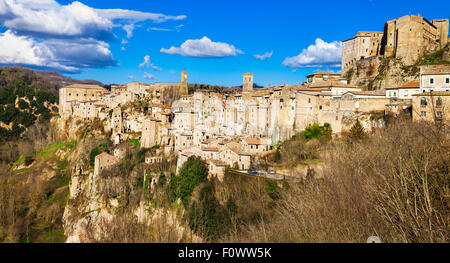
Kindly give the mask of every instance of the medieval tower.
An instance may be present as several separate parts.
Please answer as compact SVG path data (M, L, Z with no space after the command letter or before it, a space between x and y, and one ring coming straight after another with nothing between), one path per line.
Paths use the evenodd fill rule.
M243 76L243 92L252 92L253 90L253 74L249 73L245 73Z
M142 134L140 143L142 148L150 148L157 144L158 142L157 137L158 139L158 132L156 120L145 119L142 125Z
M180 95L187 95L188 93L187 75L187 71L183 70L181 74L181 80Z

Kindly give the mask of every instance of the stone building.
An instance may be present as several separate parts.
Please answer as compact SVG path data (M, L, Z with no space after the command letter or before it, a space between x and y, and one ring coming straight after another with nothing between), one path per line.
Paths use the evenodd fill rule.
M448 35L449 23L448 19L431 20L431 22L419 15L417 16L413 15L409 15L386 22L384 34L385 34L386 42L384 49L384 55L387 57L394 57L402 60L405 64L410 65L414 64L417 60L420 57L427 53L435 51L445 46L448 41Z
M450 91L430 91L432 92L419 93L413 95L412 103L413 109L413 120L418 121L422 120L432 122L444 122L447 126L450 122Z
M73 85L66 86L59 89L59 111L62 118L65 119L68 117L73 115L73 107L76 103L80 102L91 101L98 101L102 94L107 92L107 90L100 86L96 85L76 84L71 84Z
M145 120L144 120L142 125L141 146L143 148L150 148L154 146L159 143L159 123L162 121L153 118L149 118Z
M350 67L354 65L357 60L379 55L381 51L381 45L383 34L383 32L364 32L360 31L352 38L342 41L342 63L341 61L342 72L344 72Z
M94 174L95 176L100 175L101 172L105 169L117 163L118 161L118 159L116 157L105 152L103 152L95 157Z
M375 56L392 57L399 59L406 65L412 65L423 55L437 50L444 47L448 43L449 19L439 19L429 21L419 15L408 15L385 22L384 32L358 32L356 36L343 41L342 48L342 72L345 73L348 69L353 67L357 61Z
M420 82L421 92L438 91L450 91L450 65L426 65L420 67Z
M412 95L415 94L420 93L420 82L416 81L412 81L405 84L393 87L386 88L385 91L385 96L388 98L399 99L403 100L407 99L410 100L412 99Z

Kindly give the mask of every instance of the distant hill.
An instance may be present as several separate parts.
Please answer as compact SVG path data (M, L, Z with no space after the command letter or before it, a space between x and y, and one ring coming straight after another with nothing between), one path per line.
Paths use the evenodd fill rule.
M264 86L259 86L258 84L254 83L253 85L253 89L257 89L264 88ZM241 91L242 91L243 85L239 85L241 86L235 86L231 88Z
M37 71L22 67L18 66L6 66L4 67L0 67L0 72L3 72L0 77L0 81L4 81L0 83L0 88L4 86L5 82L11 81L16 78L24 78L31 81L30 85L37 85L44 89L49 91L53 93L57 93L58 88L64 86L72 84L92 84L104 86L101 82L93 80L79 80L64 76L58 72L50 71Z
M230 87L226 86L222 86L207 84L188 84L189 93L192 93L197 90L205 90L222 93L225 94L232 94L243 91L242 90L243 85ZM253 87L254 89L265 88L262 86L255 84L254 83Z
M59 84L63 86L73 84L85 84L104 85L100 82L95 80L79 80L64 76L61 74L57 72L51 71L35 71L37 75L38 75L52 82L58 83Z
M38 121L41 122L47 122L53 114L57 114L58 110L56 105L58 101L58 89L63 86L76 83L95 84L103 85L101 82L88 80L76 80L62 75L56 72L39 71L35 71L26 68L14 66L15 67L0 67L0 142L20 137L23 132L29 127Z

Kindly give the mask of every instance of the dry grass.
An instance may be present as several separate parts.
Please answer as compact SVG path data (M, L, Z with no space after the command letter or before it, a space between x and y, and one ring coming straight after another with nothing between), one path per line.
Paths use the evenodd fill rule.
M449 144L448 131L446 127L439 127L423 123L412 123L408 121L398 121L372 135L368 140L358 143L351 143L336 141L327 146L329 151L325 160L327 166L324 172L324 178L309 180L300 185L292 185L275 208L276 215L267 221L246 226L227 237L223 241L264 242L365 242L370 235L378 235L383 242L448 242L449 212L448 198Z

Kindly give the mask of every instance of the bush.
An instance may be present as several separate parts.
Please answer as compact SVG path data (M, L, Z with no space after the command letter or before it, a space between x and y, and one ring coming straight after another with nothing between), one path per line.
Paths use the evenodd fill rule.
M161 172L158 182L159 185L162 186L166 183L167 180L165 174L162 172Z
M319 124L316 123L308 125L302 133L303 137L307 140L318 139L324 138L329 139L331 139L332 131L332 129L329 123L325 123L324 126L319 126Z
M206 163L199 157L195 156L191 156L183 165L180 170L179 175L171 178L168 191L169 200L173 201L180 198L185 206L187 206L190 197L192 193L196 186L203 182L207 181L208 172L208 168Z

